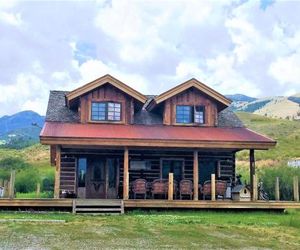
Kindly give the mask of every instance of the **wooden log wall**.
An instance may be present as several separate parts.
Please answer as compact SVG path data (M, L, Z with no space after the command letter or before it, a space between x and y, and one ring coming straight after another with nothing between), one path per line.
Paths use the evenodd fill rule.
M76 177L77 161L76 157L65 154L62 154L61 159L61 163L60 182L60 194L62 190L65 190L71 192L76 192Z
M170 159L184 159L184 169L183 178L193 181L194 151L178 151L150 150L129 150L129 183L139 178L143 178L147 180L147 182L151 182L156 179L160 178L160 170L161 158ZM124 158L124 150L121 149L115 150L79 149L64 149L61 160L61 189L72 191L76 191L76 166L77 158L82 157L87 157L95 155L98 155L109 158L118 158L120 166L119 187L119 198L123 198ZM216 166L215 174L217 171L217 162L220 161L232 162L232 178L234 178L235 172L235 163L234 154L229 152L218 152L214 153L206 152L198 152L199 166L199 178L200 180L201 170L204 166L200 165L202 160L214 161ZM130 169L130 161L140 161L138 160L148 161L151 167L150 169L144 170L136 170Z
M190 88L182 93L175 96L165 101L165 108L163 117L163 121L165 125L176 125L176 105L196 105L205 106L205 124L193 124L191 125L204 126L217 126L217 106L216 102L206 95L202 93L198 90L194 88Z

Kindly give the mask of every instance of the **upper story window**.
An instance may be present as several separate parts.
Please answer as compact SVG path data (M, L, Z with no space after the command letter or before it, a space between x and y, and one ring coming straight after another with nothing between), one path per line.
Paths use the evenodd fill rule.
M205 122L205 107L196 105L197 106L181 105L177 105L176 108L176 123L188 124L195 123L200 124L204 124Z
M92 102L91 109L91 120L94 121L120 121L121 119L121 103L109 102Z

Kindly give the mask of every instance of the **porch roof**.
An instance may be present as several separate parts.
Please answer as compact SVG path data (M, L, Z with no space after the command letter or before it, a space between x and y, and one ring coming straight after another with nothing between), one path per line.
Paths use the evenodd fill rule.
M275 146L276 141L254 132L246 128L199 127L170 126L156 125L157 126L135 125L105 124L86 124L70 123L46 122L40 136L42 143L52 145L56 144L67 145L79 145L134 146L163 147L177 147L200 148L221 148L244 149L252 148L255 149L268 149Z

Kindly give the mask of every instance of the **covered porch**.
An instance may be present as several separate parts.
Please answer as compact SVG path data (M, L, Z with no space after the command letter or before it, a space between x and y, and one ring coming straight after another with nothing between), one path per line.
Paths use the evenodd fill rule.
M89 148L69 146L57 146L55 149L56 167L55 190L55 198L105 199L116 199L131 200L136 199L151 200L224 200L231 200L231 191L236 182L235 163L235 155L238 149L201 148L197 149L178 148L120 147L97 147ZM251 179L250 184L251 200L257 200L257 182L255 174L255 164L254 149L249 149L249 168Z

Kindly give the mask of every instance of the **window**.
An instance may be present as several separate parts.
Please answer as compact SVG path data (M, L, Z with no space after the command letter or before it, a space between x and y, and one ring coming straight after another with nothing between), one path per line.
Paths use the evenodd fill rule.
M92 102L91 109L91 120L94 121L120 121L121 119L121 105L120 103L110 102Z
M176 122L179 123L192 123L192 106L180 105L181 106L176 106Z
M204 108L205 110L204 106L195 106L194 109L194 122L200 124L204 124Z
M162 174L161 178L166 179L170 178L169 177L169 173L173 173L174 175L174 180L175 180L179 183L183 178L183 164L184 164L183 160L174 160L164 159L162 160L161 173Z
M87 159L85 158L79 158L78 161L78 187L85 187L86 185L86 179L87 163Z
M203 106L195 106L181 105L177 105L176 108L176 123L188 124L192 123L203 124L205 123L205 107Z

